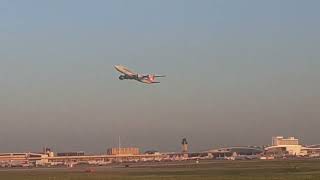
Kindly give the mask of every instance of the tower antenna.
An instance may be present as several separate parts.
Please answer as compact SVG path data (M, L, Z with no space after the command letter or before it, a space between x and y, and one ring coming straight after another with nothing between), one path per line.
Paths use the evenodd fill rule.
M119 135L118 146L118 152L119 150L118 154L120 155L121 141L121 137Z

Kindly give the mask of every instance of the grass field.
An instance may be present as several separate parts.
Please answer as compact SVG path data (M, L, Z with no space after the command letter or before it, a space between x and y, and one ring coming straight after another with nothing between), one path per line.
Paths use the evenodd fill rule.
M148 164L130 165L128 169L121 166L93 168L94 172L87 173L86 168L56 169L20 169L0 170L0 179L3 180L109 180L113 179L118 180L122 179L129 180L159 180L168 179L173 180L177 179L182 180L212 179L223 180L282 180L286 179L291 180L320 180L320 160L284 160L280 161L202 161L198 164L194 164L193 162L174 164Z

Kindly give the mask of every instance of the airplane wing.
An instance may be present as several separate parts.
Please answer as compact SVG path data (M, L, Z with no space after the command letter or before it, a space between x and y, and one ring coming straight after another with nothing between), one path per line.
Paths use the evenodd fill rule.
M157 81L144 80L139 81L146 84L150 84L161 83Z
M121 73L129 76L133 76L138 75L136 73L123 66L119 65L117 65L116 64L115 69Z

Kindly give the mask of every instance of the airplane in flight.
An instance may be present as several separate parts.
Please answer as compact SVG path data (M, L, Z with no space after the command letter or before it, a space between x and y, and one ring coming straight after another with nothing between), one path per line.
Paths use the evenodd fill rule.
M150 84L157 83L161 83L155 80L156 77L166 77L163 75L155 75L153 74L143 75L136 73L121 65L114 65L115 69L119 72L123 74L119 76L120 81L121 80L135 80L143 83Z

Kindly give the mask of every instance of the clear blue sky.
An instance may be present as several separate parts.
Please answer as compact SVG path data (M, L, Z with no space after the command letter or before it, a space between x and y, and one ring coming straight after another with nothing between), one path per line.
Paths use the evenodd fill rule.
M204 150L214 147L233 145L269 144L273 135L291 135L299 137L306 143L319 143L320 110L320 1L314 0L219 0L184 0L123 0L93 0L46 1L38 0L2 0L0 7L0 122L0 151L38 151L45 144L57 151L82 150L90 152L104 152L107 147L117 146L117 137L121 134L123 146L137 146L145 149L157 149L163 151L171 151L180 150L181 137L187 137L192 150ZM167 75L160 84L149 86L129 81L118 81L118 74L112 67L116 64L122 64L142 73L158 73Z

